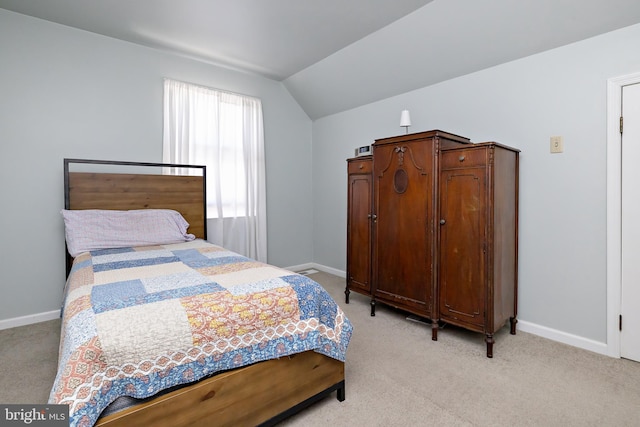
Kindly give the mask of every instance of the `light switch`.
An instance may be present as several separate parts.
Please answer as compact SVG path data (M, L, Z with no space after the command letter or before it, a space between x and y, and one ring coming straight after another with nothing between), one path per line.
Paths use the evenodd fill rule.
M561 136L552 136L550 139L550 152L553 153L562 153L564 148L563 143L563 137Z

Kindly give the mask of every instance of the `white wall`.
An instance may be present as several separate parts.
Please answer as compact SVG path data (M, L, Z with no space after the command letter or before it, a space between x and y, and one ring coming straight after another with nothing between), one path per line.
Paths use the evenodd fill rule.
M312 215L310 158L311 154L311 121L279 82L214 66L83 31L24 16L0 9L0 198L2 205L0 221L4 228L0 242L0 327L16 324L6 320L41 313L51 313L60 307L64 276L64 242L62 218L59 213L63 206L63 157L137 161L162 161L162 78L168 77L259 97L263 102L267 167L269 263L284 266L306 263L312 259L311 229L309 219Z
M640 71L640 24L519 60L317 120L313 126L313 177L315 210L314 235L314 262L345 271L346 199L346 158L352 156L355 147L372 143L375 139L404 133L399 126L400 111L405 108L410 110L413 123L410 132L439 129L471 138L475 142L493 140L522 149L520 178L519 317L525 323L598 344L606 343L606 84L608 78ZM549 138L554 135L564 136L565 153L549 154Z
M117 40L0 10L0 201L0 221L5 227L0 243L0 321L58 310L64 279L63 227L59 212L62 207L62 158L67 157L153 161L161 161L161 121L162 77L169 77L260 97L264 105L267 167L269 263L284 266L313 262L345 271L346 219L346 160L357 147L404 131L398 126L401 109L409 108L413 121L412 132L438 128L468 137L474 141L495 140L521 149L519 317L522 321L598 343L606 342L606 79L640 71L640 24L621 30L317 120L313 125L280 83L153 50ZM565 153L549 154L549 136L564 136Z

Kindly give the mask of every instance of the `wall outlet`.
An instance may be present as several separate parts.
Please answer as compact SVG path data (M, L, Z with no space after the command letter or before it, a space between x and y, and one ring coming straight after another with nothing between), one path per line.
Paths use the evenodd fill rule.
M561 136L552 136L550 139L550 152L553 153L562 153L564 148L563 143L563 137Z

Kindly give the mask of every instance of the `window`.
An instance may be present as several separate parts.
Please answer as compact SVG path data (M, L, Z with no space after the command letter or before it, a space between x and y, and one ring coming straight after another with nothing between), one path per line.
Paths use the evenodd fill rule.
M209 235L208 240L255 259L266 262L266 217L264 145L261 101L256 98L172 80L164 79L164 112L163 161L170 163L207 165L207 211Z

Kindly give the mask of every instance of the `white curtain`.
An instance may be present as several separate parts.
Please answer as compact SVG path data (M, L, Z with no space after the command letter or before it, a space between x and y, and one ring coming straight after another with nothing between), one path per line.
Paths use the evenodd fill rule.
M260 99L171 80L165 78L164 95L163 161L168 163L206 165L208 234L207 239L213 243L262 262L267 262L265 165L262 108ZM174 170L170 173L182 173Z

